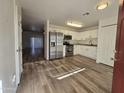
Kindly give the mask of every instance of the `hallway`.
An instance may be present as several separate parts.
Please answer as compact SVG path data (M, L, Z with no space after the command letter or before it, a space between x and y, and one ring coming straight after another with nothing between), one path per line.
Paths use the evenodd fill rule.
M42 29L41 31L37 31L23 30L22 38L23 52L22 50L23 56L23 63L32 63L32 62L44 60L44 35Z

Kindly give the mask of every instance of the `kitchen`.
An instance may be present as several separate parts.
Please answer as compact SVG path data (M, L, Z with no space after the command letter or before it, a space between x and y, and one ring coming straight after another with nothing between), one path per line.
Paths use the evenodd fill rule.
M117 25L118 13L118 1L112 0L106 0L104 1L100 0L92 1L92 3L89 1L85 1L85 3L84 2L79 0L79 2L73 1L71 5L69 1L67 3L63 1L55 1L51 3L47 1L43 1L39 2L43 5L39 6L40 5L36 2L32 2L26 1L22 0L24 1L20 1L20 5L23 9L22 22L22 26L26 25L35 27L35 25L41 25L42 29L44 29L44 45L43 43L44 49L44 59L48 60L51 59L61 58L74 55L80 55L88 57L92 59L96 60L97 63L103 63L108 65L113 66L113 62L108 62L114 58L113 52L115 48L116 29ZM60 40L61 41L57 40L57 36L53 37L55 38L54 42L51 42L50 36L52 36L49 34L54 33L54 32L63 34L62 35ZM105 36L109 35L109 34L113 34L109 36L112 42L112 48L108 46L110 42L106 42L109 40L103 36ZM105 49L109 47L111 53L103 53ZM32 8L29 6L33 4L33 3L38 7ZM57 48L57 42L60 44L60 50L58 46ZM71 38L69 40L65 38L66 36ZM54 57L50 59L50 55L54 55ZM57 51L60 52L62 53L58 54L57 55ZM79 8L74 6L79 5ZM60 55L60 58L55 56ZM86 7L84 3L88 4ZM108 34L107 34L108 31L110 33ZM69 43L70 44L65 44L65 43ZM104 46L101 44L104 43ZM114 30L113 32L110 30ZM50 53L55 52L52 54ZM108 58L106 56L107 54ZM83 6L81 5L84 4ZM105 30L107 31L102 31Z
M116 39L117 21L117 16L115 16L113 17L107 18L100 20L98 26L95 26L87 28L82 31L78 30L76 31L73 29L72 29L65 27L53 25L49 24L48 28L49 29L48 34L52 32L60 33L63 34L63 50L61 49L63 56L59 57L61 58L69 56L77 55L81 55L92 59L96 60L97 63L102 63L111 66L115 65L112 59L113 57L114 59L114 52L113 52L115 48ZM66 48L70 46L70 55L68 52L68 48ZM108 49L108 51L104 52L106 51L103 49ZM107 38L109 38L110 41L109 42ZM49 21L47 22L49 23ZM112 47L109 47L110 46Z
M112 85L112 78L113 74L114 58L116 38L117 27L118 13L118 1L112 0L93 0L95 1L87 0L83 1L81 0L77 0L80 2L74 1L67 1L59 0L55 0L51 2L47 0L43 1L37 1L37 2L26 0L28 1L22 0L24 1L20 1L23 8L23 19L22 21L23 25L42 25L44 32L43 31L44 37L44 45L43 43L44 49L44 60L39 60L29 63L24 64L24 78L18 89L19 92L28 91L29 93L31 89L35 93L43 92L44 93L73 93L75 90L75 93L111 93ZM35 8L31 7L32 5L36 5ZM26 81L28 85L23 85ZM34 88L29 87L30 85ZM25 89L27 87L30 89ZM44 86L41 85L44 84Z
M112 87L113 75L113 71L118 65L114 65L117 60L115 54L118 53L122 53L116 50L116 41L118 21L118 16L119 4L118 0L51 0L53 1L47 0L3 0L0 4L1 8L0 19L0 39L1 43L0 54L0 93L111 93L113 89ZM122 69L121 76L119 70L116 74L120 77L118 81L120 82L120 78L123 83L123 67ZM113 84L116 90L119 84ZM115 83L117 78L115 77ZM121 1L120 5L123 3ZM119 93L118 91L114 93ZM123 65L119 66L122 67Z
M88 30L90 31L78 32L60 29L63 28L59 26L57 30L57 26L53 27L51 24L50 28L50 32L58 32L63 34L63 41L64 47L63 45L63 50L60 51L63 51L63 56L59 58L66 57L76 55L80 54L80 55L88 57L96 60L96 57L97 53L96 55L97 51L96 53L97 45L97 34L98 28L96 27L92 29Z

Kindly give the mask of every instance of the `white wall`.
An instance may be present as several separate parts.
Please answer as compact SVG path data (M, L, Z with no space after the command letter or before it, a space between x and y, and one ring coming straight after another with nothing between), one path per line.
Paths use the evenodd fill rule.
M48 60L49 60L49 30L50 32L49 27L49 20L47 20L44 26L44 30L45 30L44 34L45 38L45 44L44 45L45 49L44 56L45 54L45 59Z
M12 79L16 72L15 71L15 55L14 40L14 0L0 0L0 82L2 82L2 86L3 90L4 93L15 93L15 89L16 87L15 83L12 83Z

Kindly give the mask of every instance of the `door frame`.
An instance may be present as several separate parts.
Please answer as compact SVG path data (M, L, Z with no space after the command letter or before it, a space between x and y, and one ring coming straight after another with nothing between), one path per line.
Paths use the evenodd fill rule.
M21 34L22 32L20 28L21 25L20 24L19 13L18 15L19 11L19 8L17 4L17 2L15 2L14 5L14 26L15 40L15 75L16 85L17 87L20 82L21 76L22 70L23 72L22 63L22 57L20 51L21 53L21 48L22 48L20 40Z
M115 59L114 57L115 61L114 68L113 77L112 92L113 93L124 93L124 78L123 80L124 73L123 75L124 68L123 70L124 66L123 60L121 55L123 55L124 50L121 49L123 49L121 44L124 44L122 42L124 39L123 37L122 39L122 35L124 35L124 31L122 34L123 28L122 28L124 24L123 21L124 23L124 0L118 0L119 2L119 9L118 22L117 31L116 40L116 44Z
M25 52L24 47L25 38L24 38L27 33L33 35L38 35L43 37L43 40L42 39L43 43L43 49L42 53L43 51L43 56L40 56L44 59L43 60L45 59L44 55L45 56L44 54L45 50L44 43L45 45L45 41L44 40L45 40L44 35L44 30L40 31L36 31L26 30L23 29L22 34L22 48L23 46L22 51L22 58L23 60L22 65L25 64L24 57L24 50Z

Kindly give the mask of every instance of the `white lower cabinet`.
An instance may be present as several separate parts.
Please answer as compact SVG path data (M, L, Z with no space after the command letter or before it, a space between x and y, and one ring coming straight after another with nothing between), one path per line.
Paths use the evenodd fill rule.
M94 59L96 59L97 49L97 47L93 46L88 46L78 45L74 45L74 55L80 54L80 55L88 57Z
M80 51L79 53L80 49L80 45L74 45L74 55L80 54Z
M63 49L63 57L67 56L66 55L66 46L64 44Z

